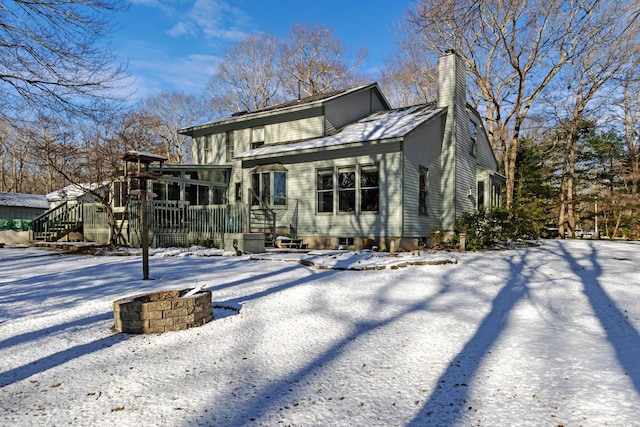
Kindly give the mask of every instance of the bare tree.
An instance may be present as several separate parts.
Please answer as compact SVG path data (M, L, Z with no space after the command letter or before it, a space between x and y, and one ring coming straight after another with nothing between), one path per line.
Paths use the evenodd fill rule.
M248 36L250 37L230 48L225 50L224 57L217 71L209 82L208 89L214 108L218 114L222 115L244 111L253 111L281 101L281 75L278 63L278 58L280 43L274 36L264 33Z
M127 149L140 149L138 142L130 138L138 138L138 133L118 131L119 126L127 127L130 122L121 120L125 115L116 114L110 117L104 116L90 120L84 120L71 122L62 118L41 116L38 121L33 123L30 131L37 143L35 153L35 158L41 171L48 168L54 171L56 176L62 178L63 182L57 188L70 184L82 189L100 203L106 213L109 230L110 244L116 245L124 223L119 224L114 213L113 190L116 182L121 181L122 155ZM125 203L125 217L127 203Z
M355 70L362 64L368 55L367 50L358 50L353 53L333 34L333 30L320 25L314 26L306 22L305 24L294 24L282 46L280 57L280 63L285 82L284 89L288 97L304 97L352 86L363 81L355 74Z
M586 117L592 117L605 112L614 96L618 85L609 86L622 70L628 69L638 53L637 42L637 35L638 22L629 22L622 21L622 27L608 26L608 32L602 35L609 41L605 47L595 46L578 57L560 74L548 98L563 126L564 159L561 178L561 195L558 222L559 233L562 237L567 227L567 235L575 238L577 193L576 157L579 146L580 134Z
M638 187L640 184L640 98L638 94L640 94L640 54L636 53L635 59L625 73L621 74L620 82L623 90L622 98L620 104L623 110L622 123L626 148L629 158L630 191L633 198L638 198Z
M435 66L431 61L432 57L424 55L424 48L420 41L419 34L413 33L414 27L408 26L398 26L395 36L397 50L384 60L385 67L381 72L381 84L391 104L397 107L409 106L427 102L436 98L436 71Z
M103 107L103 103L110 100L109 90L114 88L124 75L123 67L115 65L108 46L101 41L111 30L109 14L122 9L122 3L116 0L7 0L0 5L0 97L3 101L0 111L0 115L10 115L19 106L25 103L38 111L78 113L92 113Z
M484 114L488 123L487 130L495 148L502 157L506 176L506 203L511 206L513 199L515 172L519 140L527 117L540 96L550 83L566 66L594 48L606 48L603 38L610 34L611 28L634 19L638 8L638 1L625 2L592 0L525 0L516 2L503 0L466 0L454 2L447 0L422 0L408 12L408 22L419 31L423 45L433 53L437 49L453 49L461 56L470 72L472 98Z
M191 159L191 153L189 144L191 139L184 135L177 134L177 130L193 124L198 121L207 118L207 109L204 99L195 95L190 95L180 92L173 92L163 91L145 98L141 101L137 109L140 115L146 119L142 122L148 124L147 134L157 141L158 151L168 159L168 163L183 163Z

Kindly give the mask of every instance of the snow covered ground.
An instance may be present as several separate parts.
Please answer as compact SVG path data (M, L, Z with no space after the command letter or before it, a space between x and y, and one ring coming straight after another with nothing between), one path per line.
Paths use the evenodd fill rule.
M426 253L395 258L365 252L272 254L256 257L158 250L150 260L151 280L143 281L140 256L63 255L42 249L0 248L0 419L2 425L189 426L295 425L314 426L512 426L640 426L640 243L628 242L582 241L544 241L540 247L485 253ZM113 334L112 302L118 298L153 290L189 288L206 282L216 305L236 309L214 309L217 319L201 327L157 335Z

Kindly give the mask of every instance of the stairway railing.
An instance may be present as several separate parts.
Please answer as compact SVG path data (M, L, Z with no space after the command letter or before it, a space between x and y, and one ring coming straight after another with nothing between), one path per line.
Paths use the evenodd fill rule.
M265 234L265 243L268 245L273 245L276 237L276 215L275 211L265 204L261 198L249 187L249 194L253 201L257 201L258 209L252 209L256 205L250 201L249 205L250 215L249 214L250 222L250 230L258 229Z
M83 219L83 203L74 203L64 202L64 203L44 213L30 222L29 226L33 233L33 240L43 240L49 242L56 241L81 227Z

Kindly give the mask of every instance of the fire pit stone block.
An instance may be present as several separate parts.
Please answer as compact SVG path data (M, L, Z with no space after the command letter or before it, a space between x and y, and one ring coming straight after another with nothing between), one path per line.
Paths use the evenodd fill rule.
M202 290L195 294L188 297L181 297L191 289L181 290L164 291L125 298L113 302L114 316L115 323L114 328L117 332L137 334L148 334L182 330L203 325L213 319L213 312L211 300L211 291Z

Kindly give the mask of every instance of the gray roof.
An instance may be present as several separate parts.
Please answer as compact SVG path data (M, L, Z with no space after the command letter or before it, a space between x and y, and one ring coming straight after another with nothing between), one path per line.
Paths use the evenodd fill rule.
M47 199L45 195L40 195L16 193L0 192L0 206L6 206L23 207L45 209L49 209L49 204Z

